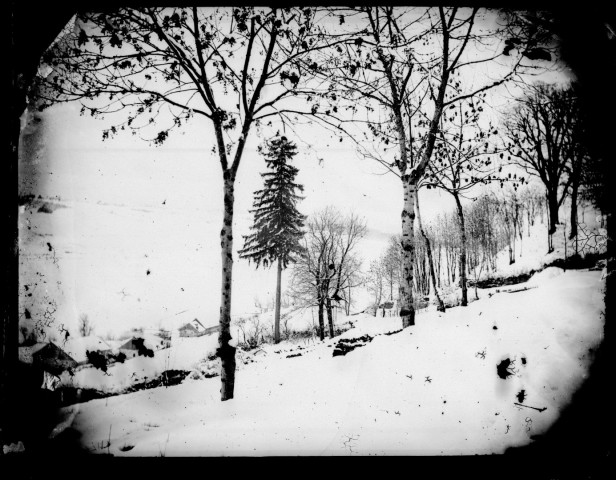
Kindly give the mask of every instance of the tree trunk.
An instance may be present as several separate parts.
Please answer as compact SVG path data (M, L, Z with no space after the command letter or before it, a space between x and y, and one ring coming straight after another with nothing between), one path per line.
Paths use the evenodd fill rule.
M557 189L550 189L547 193L547 198L549 214L549 234L553 234L556 230L556 225L560 224L558 212L559 208L558 200Z
M276 344L280 342L280 320L281 298L281 280L282 266L281 261L282 260L278 259L277 272L277 277L276 296L275 305L274 328L274 341Z
M234 199L234 178L230 178L229 172L224 172L224 209L223 226L220 233L221 243L222 269L222 294L220 312L219 346L217 353L221 360L222 367L221 378L221 401L233 399L236 364L235 357L236 348L230 345L231 335L230 329L231 319L231 302L233 255L233 237L232 230Z
M460 282L462 290L461 306L468 306L467 287L466 264L466 253L467 243L463 210L459 197L455 192L453 195L456 202L457 210L459 221L461 236L461 241L462 243L460 253Z
M350 315L351 297L351 287L349 284L348 289L348 296L345 308L345 312L348 317Z
M431 243L428 237L423 228L419 206L418 195L416 191L416 199L417 215L418 225L420 232L424 239L425 243L429 266L430 275L432 280L432 284L435 294L437 301L437 310L445 313L445 307L443 302L438 292L436 275L433 261L433 257L432 252Z
M574 239L577 235L577 223L578 204L577 199L578 195L579 183L575 178L572 183L571 201L570 224L570 232L569 239Z
M334 328L332 310L331 300L328 296L328 298L326 298L326 308L328 321L329 331L329 335L330 339L334 337Z
M408 175L402 176L404 196L403 210L401 214L402 224L402 254L403 258L402 267L402 275L399 289L400 295L400 314L402 321L402 327L404 328L415 325L415 310L413 302L413 274L414 252L414 234L413 227L415 214L414 207L415 192L417 188L416 184L409 181Z
M324 304L322 298L318 298L318 310L319 332L319 337L321 341L323 341L325 336L324 333Z

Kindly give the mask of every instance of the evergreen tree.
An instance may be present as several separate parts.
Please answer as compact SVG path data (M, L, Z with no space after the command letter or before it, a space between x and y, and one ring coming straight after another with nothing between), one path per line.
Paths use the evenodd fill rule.
M280 310L281 274L302 250L299 241L302 236L305 217L296 208L296 202L302 198L296 191L303 192L303 186L294 182L299 169L289 165L289 161L297 154L297 147L284 136L278 135L271 140L265 142L265 147L259 147L259 151L265 158L268 171L261 174L264 180L264 188L255 192L252 211L254 219L250 234L244 237L244 247L238 252L240 257L254 261L258 269L261 264L265 267L270 267L277 260L277 283L275 308L274 339L277 344L280 340Z

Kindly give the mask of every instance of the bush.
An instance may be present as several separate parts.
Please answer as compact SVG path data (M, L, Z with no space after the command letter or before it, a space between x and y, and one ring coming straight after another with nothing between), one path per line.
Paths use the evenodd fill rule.
M86 351L86 355L89 363L93 365L94 367L99 369L103 371L103 372L107 372L108 361L106 356L98 351Z

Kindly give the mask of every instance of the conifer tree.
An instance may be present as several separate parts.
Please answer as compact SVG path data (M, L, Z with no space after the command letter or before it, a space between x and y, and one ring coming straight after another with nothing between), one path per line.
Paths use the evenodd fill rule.
M303 186L295 183L295 178L299 170L288 163L297 153L297 146L284 136L277 135L272 140L266 141L264 147L259 147L259 151L266 159L267 172L260 174L264 180L264 187L254 193L253 209L251 211L254 217L250 235L244 236L244 247L238 252L240 257L254 261L257 268L261 265L268 268L277 260L277 279L274 326L274 338L276 344L280 341L280 313L281 279L282 270L287 268L288 264L295 261L296 255L302 251L299 241L302 236L305 217L296 208L296 202L302 198L297 192L303 192Z

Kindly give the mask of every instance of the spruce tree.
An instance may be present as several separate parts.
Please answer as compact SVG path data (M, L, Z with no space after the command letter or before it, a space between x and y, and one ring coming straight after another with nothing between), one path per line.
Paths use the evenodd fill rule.
M266 142L264 147L259 147L259 152L265 157L267 171L261 174L264 181L263 189L254 192L253 209L250 211L254 217L251 233L244 237L244 247L238 252L240 257L254 261L257 268L262 264L266 268L277 262L277 279L274 326L274 339L277 344L280 340L280 314L281 280L282 270L287 268L288 264L294 262L302 248L299 242L302 236L305 217L296 208L297 201L302 198L297 192L303 192L303 186L295 183L295 178L299 170L288 163L297 153L297 146L285 137L278 135Z

